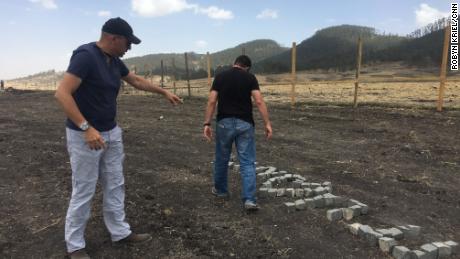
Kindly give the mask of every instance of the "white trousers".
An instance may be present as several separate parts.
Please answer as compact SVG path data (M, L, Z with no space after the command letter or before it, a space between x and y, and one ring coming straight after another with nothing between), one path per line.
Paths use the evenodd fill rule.
M125 197L123 167L124 155L122 137L122 130L117 125L114 129L105 132L101 132L101 136L105 139L106 148L98 150L91 150L85 141L84 132L73 130L66 127L67 147L69 153L72 172L72 194L66 217L65 230L65 239L67 247L68 253L85 248L84 231L91 212L91 202L95 192L98 179L100 179L103 195L103 213L105 225L110 233L112 241L118 241L128 236L131 232L129 224L125 220L124 201Z

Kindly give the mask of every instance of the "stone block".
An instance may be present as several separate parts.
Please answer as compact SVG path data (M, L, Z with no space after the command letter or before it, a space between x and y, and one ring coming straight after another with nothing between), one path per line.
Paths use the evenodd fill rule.
M432 244L425 244L420 247L422 251L426 253L427 258L429 258L436 259L438 256L438 248Z
M287 188L286 191L286 196L291 197L295 197L295 192L294 188Z
M282 197L285 196L286 191L285 188L279 188L278 187L277 192L276 196L278 197Z
M348 221L349 220L353 219L355 217L359 216L361 212L361 207L357 205L354 205L354 206L346 208L343 208L343 215L344 219Z
M443 242L447 245L451 247L452 253L452 254L456 255L454 254L459 254L459 244L457 242L451 241L445 241L447 242Z
M328 207L334 207L335 202L334 204L335 198L336 196L332 194L328 193L327 193L323 194L323 195L325 202L325 206ZM321 188L323 187L318 187ZM316 194L316 191L315 192Z
M287 209L288 213L295 211L296 208L295 203L291 202L286 202L284 203Z
M297 210L305 210L306 208L306 204L304 200L302 199L297 200L295 202L295 206Z
M334 206L339 207L349 207L347 206L348 204L348 199L346 197L340 196L335 196L334 199ZM361 213L361 207L360 209L360 215Z
M304 197L310 197L314 196L314 193L312 189L310 188L304 188Z
M342 219L343 218L343 214L342 209L332 209L327 211L327 217L329 221L337 221Z
M389 237L380 237L378 241L380 250L385 253L391 254L394 246L397 246L398 242L394 239Z
M325 200L323 196L321 195L320 195L313 197L313 199L315 204L315 208L323 208L325 205Z
M304 182L301 184L301 188L309 188L310 187L310 183L306 182Z
M362 237L360 238L365 238L368 233L373 232L373 230L370 226L366 225L360 225L359 229L358 230L358 236Z
M362 203L354 199L349 199L348 202L348 207L349 207L356 205L360 205L358 204Z
M260 167L256 167L256 173L261 173L267 170L269 168L264 166L258 166Z
M415 254L417 259L432 259L426 256L428 255L424 252L420 250L413 250L413 251Z
M415 253L406 247L404 246L394 246L392 253L392 256L396 259L417 259L417 257Z
M383 237L383 235L373 230L366 233L365 237L369 244L373 245L374 246L378 246L379 244L379 239Z
M437 247L438 251L438 258L445 258L449 257L452 253L452 251L451 247L447 245L443 242L435 242L431 243L436 247Z
M292 182L292 187L296 189L301 188L302 181L296 180Z
M324 187L325 191L328 193L332 193L332 186L328 186Z
M271 166L267 168L264 172L264 173L269 174L270 174L276 171L276 167L271 167Z
M401 230L404 234L404 237L407 238L413 238L417 237L420 233L421 228L417 226L411 225L406 225L404 226L398 226L397 228Z
M296 188L295 191L295 196L298 197L304 197L304 189L298 188Z
M357 235L358 235L359 230L362 225L363 224L357 223L352 223L354 224L350 224L349 223L348 228L352 234Z
M326 181L321 184L323 187L332 186L332 183L330 181Z
M317 183L310 183L310 188L314 189L318 187L321 187L321 184Z
M406 226L408 229L409 230L407 235L408 235L409 238L414 238L420 235L421 231L421 227L420 226L412 225L406 225Z
M324 187L320 187L322 186L314 188L314 191L316 195L321 195L327 193L327 192Z

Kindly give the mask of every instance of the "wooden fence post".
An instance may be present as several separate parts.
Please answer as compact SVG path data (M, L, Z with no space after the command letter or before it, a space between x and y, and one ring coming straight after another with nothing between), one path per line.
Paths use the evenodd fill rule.
M173 91L175 95L176 93L176 73L175 60L173 56L172 61L172 68L173 72L172 70L173 84Z
M208 82L208 86L210 89L211 85L211 60L209 52L207 52L207 66Z
M163 59L161 59L161 81L160 85L163 89L164 85L164 70Z
M438 97L437 106L437 111L442 111L444 94L444 92L445 84L446 80L447 60L448 58L449 40L451 28L449 21L445 29L444 42L442 58L440 77L440 84Z
M291 76L291 107L294 108L295 106L295 102L296 94L295 90L296 84L296 43L294 42L292 43L291 58L291 69L292 67Z
M189 77L189 73L188 62L187 52L185 52L185 64L186 72L186 76L188 91L188 95L190 98L191 94L190 83Z
M357 103L359 84L359 80L361 64L362 52L362 40L360 36L358 40L357 55L357 60L356 73L355 86L354 99L353 108L357 108Z

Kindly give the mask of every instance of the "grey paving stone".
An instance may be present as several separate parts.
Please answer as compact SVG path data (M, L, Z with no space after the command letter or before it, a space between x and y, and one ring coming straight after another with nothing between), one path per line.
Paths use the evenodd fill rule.
M452 251L451 247L447 245L443 242L433 242L432 244L436 247L438 248L438 258L446 258L450 256L452 252Z
M287 188L286 191L286 196L291 197L295 197L295 192L294 188Z
M296 188L295 191L295 196L298 197L304 197L304 189L298 188Z
M297 210L304 210L306 209L306 205L304 200L302 199L297 200L295 202L295 206Z
M301 184L301 188L309 188L310 187L310 183L308 182L304 182Z
M276 195L277 197L281 197L285 196L286 192L285 188L278 188L277 191Z
M388 229L377 229L376 231L380 233L386 237L390 237L395 239L397 240L401 240L404 236L403 232L400 230L396 228L390 228Z
M451 247L452 253L452 254L456 255L454 254L459 254L459 244L457 242L451 241L445 241L447 242L443 242L447 245Z
M415 253L406 247L404 246L396 246L393 248L392 255L395 259L417 259L417 257Z
M295 203L291 202L286 202L284 203L287 209L288 213L294 212L296 208Z
M370 244L374 246L378 246L379 245L378 240L383 237L383 235L373 230L366 233L365 237L369 244Z
M430 258L429 258L425 252L418 250L413 250L413 251L417 257L415 258L422 259L432 259Z
M310 183L310 188L314 189L318 187L321 187L321 184L317 183Z
M373 229L368 225L361 225L358 230L358 236L362 237L360 238L365 238L368 233L373 232Z
M411 225L406 225L402 226L398 226L397 228L401 230L404 234L404 238L413 238L417 237L420 233L421 228L417 226Z
M327 219L330 221L337 221L342 219L343 218L343 214L342 209L332 209L327 211Z
M318 195L314 197L313 198L315 204L315 208L323 208L325 205L325 200L323 196L322 195Z
M380 250L386 253L391 254L392 250L393 247L397 245L398 245L398 243L395 239L388 237L380 237L378 241Z
M352 234L357 235L358 235L359 230L362 225L363 224L357 223L352 223L354 224L350 224L349 223L348 228Z
M407 227L409 231L407 235L409 236L407 237L414 238L420 235L421 231L421 227L420 226L412 225L406 225L406 227Z
M344 219L348 221L360 215L361 213L361 207L357 205L355 205L347 208L343 208L343 211Z
M322 186L314 188L314 191L316 195L319 195L327 193L327 192L324 187L320 187Z
M421 246L421 250L426 253L427 256L430 256L427 258L432 258L434 259L438 257L438 248L432 244L425 244Z
M301 188L302 181L296 180L292 182L292 187L296 189Z
M314 193L312 189L310 188L304 188L304 196L306 197L310 197L314 196Z
M330 181L326 181L322 183L322 185L323 187L332 186L332 183Z
M325 206L328 207L334 207L334 203L335 199L336 196L330 193L324 193L323 195L325 202ZM321 188L323 189L325 188L319 187L317 188ZM316 190L315 188L315 193L317 193Z

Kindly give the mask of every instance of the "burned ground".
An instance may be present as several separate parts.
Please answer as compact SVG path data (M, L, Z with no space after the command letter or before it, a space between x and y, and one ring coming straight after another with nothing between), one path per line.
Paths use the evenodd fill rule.
M125 169L127 195L126 206L128 220L135 231L153 233L153 240L140 246L112 246L102 219L100 189L94 199L92 215L86 231L87 251L95 258L308 258L387 258L377 248L352 235L339 223L330 223L326 218L326 209L319 209L288 213L283 204L288 198L258 199L262 208L257 214L247 214L242 211L239 197L240 183L238 173L230 170L230 188L232 195L229 201L218 200L210 194L212 175L213 145L204 141L202 135L203 112L206 100L202 98L187 98L182 106L173 107L159 97L122 95L119 99L118 121L124 132L126 158ZM376 227L390 227L402 224L414 224L422 227L422 235L414 240L404 240L403 244L413 249L427 242L452 240L460 242L460 137L460 110L449 110L439 113L432 110L367 106L360 107L355 111L349 107L308 103L298 104L295 111L285 104L269 103L275 138L268 142L264 140L260 117L256 116L257 159L258 165L271 166L301 175L314 182L332 181L334 194L356 199L369 205L369 215L359 217L356 221ZM51 92L12 91L0 93L0 258L61 258L65 256L64 229L65 215L71 191L71 177L64 135L64 116L53 99Z

